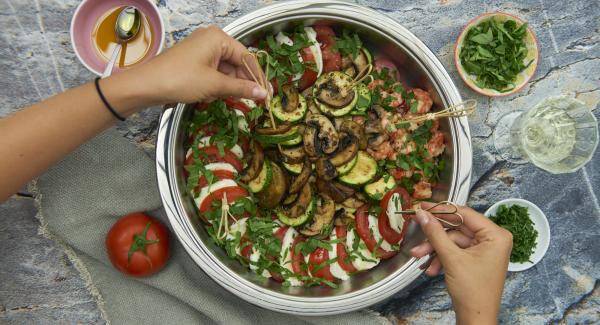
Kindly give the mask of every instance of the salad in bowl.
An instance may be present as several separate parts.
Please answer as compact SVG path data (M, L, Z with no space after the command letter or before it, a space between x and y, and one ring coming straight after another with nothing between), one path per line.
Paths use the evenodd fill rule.
M423 89L408 86L399 68L387 57L373 53L355 32L344 30L337 33L328 25L301 26L268 35L250 45L249 50L256 53L274 96L265 102L231 98L196 104L186 127L186 153L184 166L187 190L194 200L198 214L213 242L223 248L229 257L246 266L260 276L279 282L284 286L337 286L354 275L376 267L381 261L395 256L400 249L411 221L409 217L398 212L413 208L419 201L431 198L432 188L438 183L445 164L442 155L446 147L446 139L435 119L412 123L410 118L429 113L434 105L431 94Z

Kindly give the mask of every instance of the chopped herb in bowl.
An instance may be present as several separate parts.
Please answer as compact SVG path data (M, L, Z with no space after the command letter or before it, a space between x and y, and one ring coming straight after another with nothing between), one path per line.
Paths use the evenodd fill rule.
M515 263L533 262L530 259L537 245L538 233L529 215L527 207L516 205L508 206L504 205L500 205L497 210L495 215L490 216L490 220L511 232L513 236L513 246L510 258L510 262Z
M469 86L487 95L507 95L517 90L528 81L533 74L537 63L537 45L534 37L529 30L526 23L506 14L498 13L489 15L485 15L471 23L459 37L456 58L459 71ZM532 53L531 48L536 48Z

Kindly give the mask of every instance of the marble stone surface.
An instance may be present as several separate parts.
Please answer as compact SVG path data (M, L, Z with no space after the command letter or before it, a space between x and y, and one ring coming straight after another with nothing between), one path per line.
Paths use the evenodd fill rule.
M423 40L439 58L454 80L464 98L476 98L480 103L478 116L471 121L474 150L474 165L470 205L482 211L498 200L511 197L525 198L535 203L547 214L551 226L552 239L547 255L537 266L526 271L508 275L502 302L501 322L509 324L565 323L600 323L600 250L596 247L600 236L600 151L584 169L572 174L552 175L527 164L518 164L500 159L493 145L493 131L498 120L507 113L527 109L549 95L569 94L587 103L599 118L600 85L600 2L584 0L570 1L531 0L523 1L421 1L361 0L357 2L391 16ZM0 206L0 323L104 323L96 304L60 245L38 233L33 202L30 198L15 196ZM0 116L5 116L23 107L74 86L90 81L94 77L77 60L70 45L69 22L79 0L2 0L0 4L0 68ZM529 22L538 39L541 52L539 66L533 80L515 95L491 99L479 96L465 86L456 73L453 61L454 41L465 24L473 17L489 11L504 11L520 16ZM259 6L268 4L264 1L196 0L159 0L158 4L165 21L168 45L181 39L195 28L209 24L224 25ZM423 277L408 289L373 308L395 322L416 324L451 323L454 319L451 303L442 278L427 279ZM152 108L118 125L124 136L150 152L153 150L159 108Z

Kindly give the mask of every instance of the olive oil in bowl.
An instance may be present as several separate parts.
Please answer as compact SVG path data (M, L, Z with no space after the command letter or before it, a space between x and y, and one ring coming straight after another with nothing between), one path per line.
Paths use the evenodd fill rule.
M114 49L117 44L117 38L115 32L115 25L117 18L123 7L116 7L105 13L98 21L92 33L93 45L99 58L105 62L109 61ZM142 13L142 19L140 29L136 37L122 45L121 52L116 64L120 69L137 63L143 60L150 51L154 37L151 27L147 18Z

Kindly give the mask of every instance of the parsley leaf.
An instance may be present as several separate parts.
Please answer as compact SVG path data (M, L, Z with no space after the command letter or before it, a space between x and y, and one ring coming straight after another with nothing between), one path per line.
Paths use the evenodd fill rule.
M517 27L517 23L513 19L501 23L493 17L484 21L469 30L463 41L462 48L459 55L462 65L467 73L477 76L475 82L479 87L494 89L501 92L506 92L515 88L514 84L519 73L527 68L533 61L525 62L528 51L524 39L526 35L527 23Z
M335 44L332 48L336 51L339 51L342 56L347 56L351 55L354 60L359 54L363 44L358 34L350 32L350 30L344 29L340 38L337 38Z
M299 53L302 49L313 44L308 38L302 27L298 26L290 37L293 41L293 45L283 44L278 44L273 35L268 35L265 40L259 42L259 47L269 53L269 56L259 56L259 62L267 72L267 80L276 80L279 92L281 92L281 87L286 84L297 74L303 74L306 68L315 69L310 63L300 62Z

